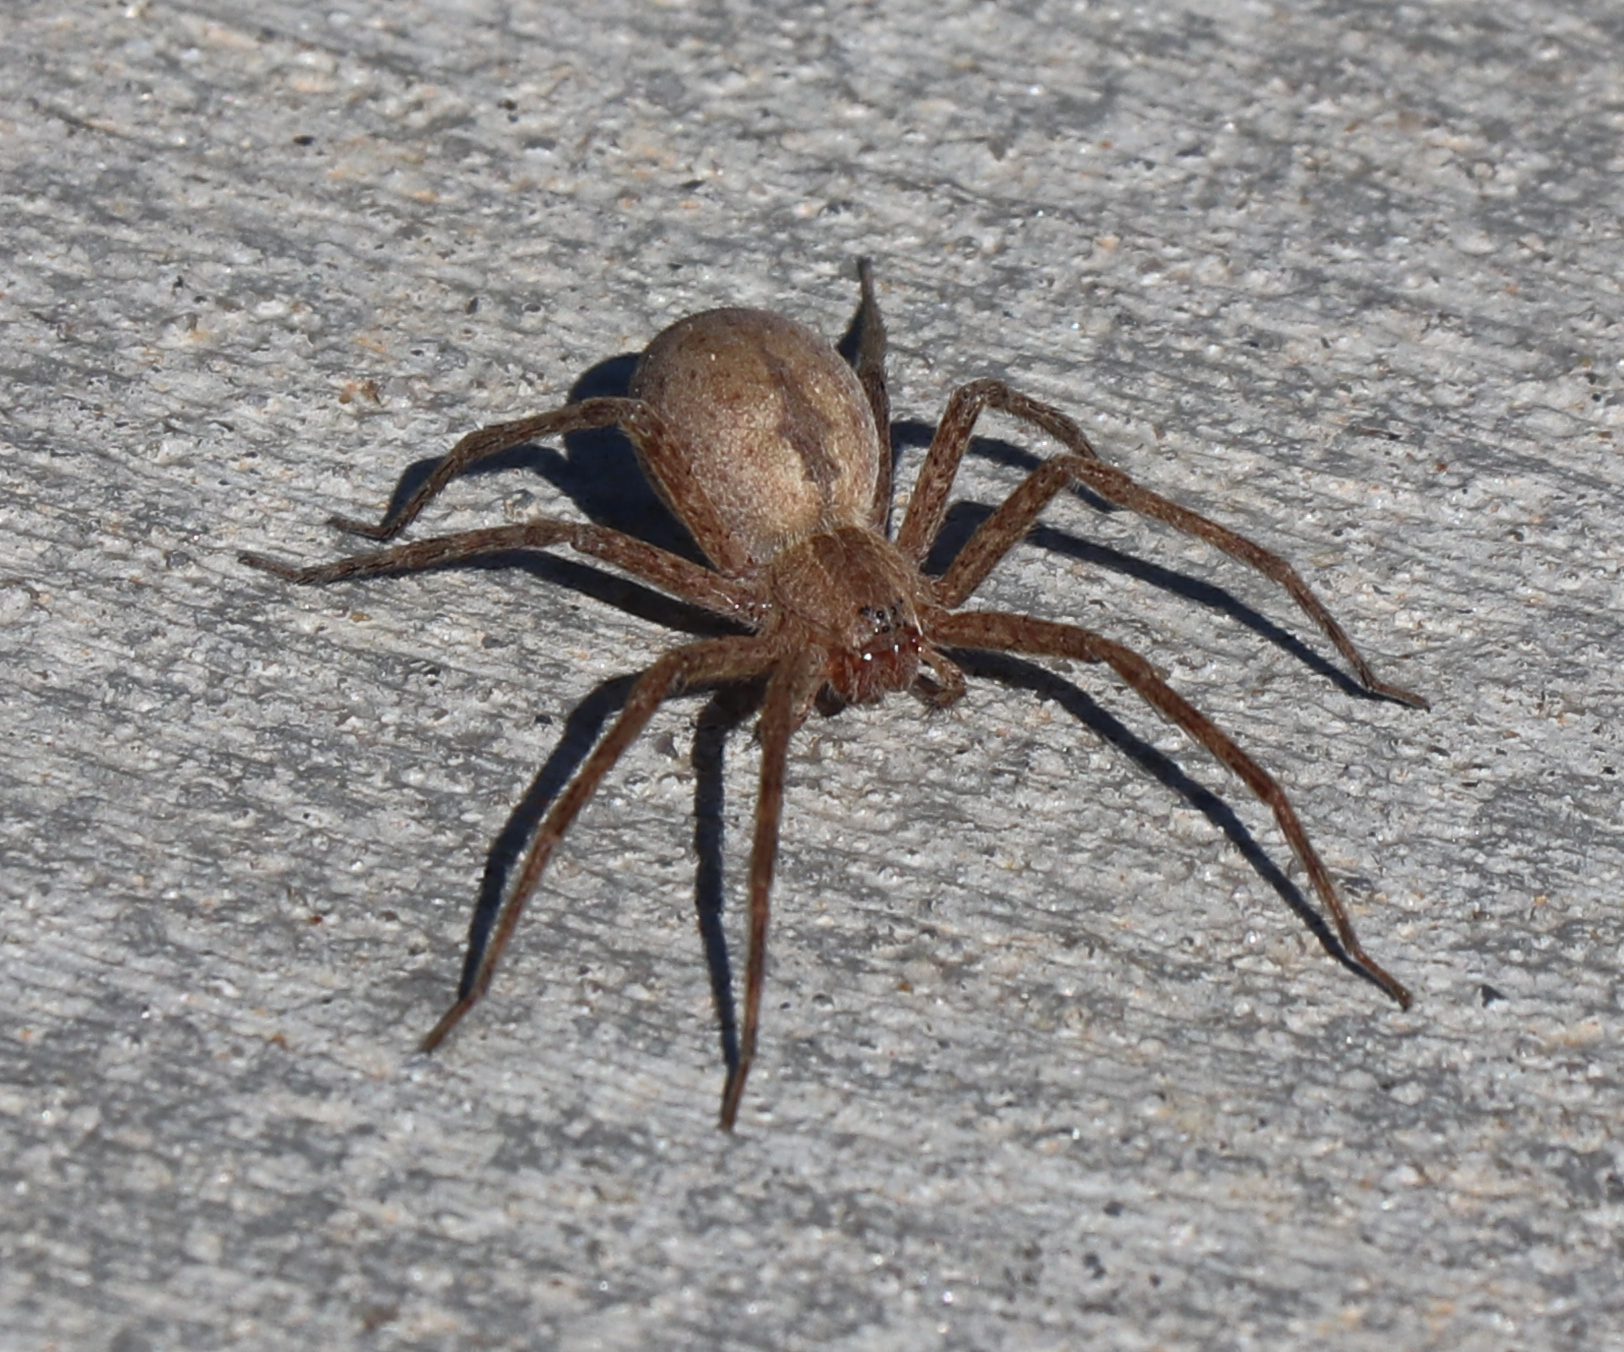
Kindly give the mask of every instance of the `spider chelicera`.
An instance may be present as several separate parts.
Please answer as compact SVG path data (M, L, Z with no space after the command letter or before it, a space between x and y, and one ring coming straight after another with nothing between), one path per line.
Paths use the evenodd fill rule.
M655 337L638 364L627 397L592 397L550 412L480 429L462 438L414 493L376 525L335 517L342 530L385 541L397 536L452 479L492 455L543 438L615 425L629 438L652 485L697 543L709 567L597 524L547 519L454 534L301 569L251 553L241 561L301 585L410 572L520 549L566 545L749 630L681 645L662 656L637 679L618 716L547 811L505 896L475 914L457 999L424 1041L434 1049L484 992L555 847L605 776L667 698L692 687L765 680L759 715L760 781L748 875L749 922L743 1031L724 1086L719 1125L732 1131L756 1048L772 885L790 737L813 710L874 701L907 690L931 706L948 706L965 694L964 674L947 653L965 649L1066 658L1109 667L1149 705L1207 749L1267 805L1327 910L1345 957L1405 1008L1410 994L1363 949L1333 882L1280 785L1224 732L1171 688L1141 655L1088 629L1015 613L960 608L1058 493L1072 485L1208 542L1280 584L1326 635L1370 693L1425 709L1425 699L1382 681L1296 571L1280 556L1136 483L1127 473L1102 461L1073 419L992 379L965 384L948 399L899 529L890 533L893 467L884 332L868 262L861 262L854 366L816 332L773 312L719 308L681 320ZM946 516L949 492L981 411L991 408L1043 431L1062 446L981 523L939 577L922 570Z

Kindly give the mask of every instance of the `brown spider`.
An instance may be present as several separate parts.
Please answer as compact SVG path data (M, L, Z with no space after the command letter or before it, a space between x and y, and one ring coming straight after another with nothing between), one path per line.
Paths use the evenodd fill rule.
M794 321L762 310L716 309L681 320L658 335L641 358L626 398L591 398L547 413L477 430L461 439L415 492L377 526L335 517L338 528L384 541L398 535L453 478L489 456L540 438L616 425L630 438L646 475L710 561L709 568L596 524L547 519L457 534L300 569L251 553L241 561L302 585L420 570L502 552L566 544L681 599L746 626L750 633L686 643L661 657L637 679L619 716L548 810L495 917L475 916L457 999L422 1044L433 1050L483 994L555 847L608 772L665 700L686 688L766 678L759 720L762 765L749 870L749 929L744 1023L723 1091L719 1125L732 1131L756 1047L769 912L790 737L814 708L875 701L906 689L931 706L949 706L965 693L965 679L947 649L1047 655L1107 665L1148 704L1206 748L1268 806L1331 916L1345 956L1404 1008L1408 991L1365 953L1331 878L1278 783L1208 718L1183 699L1134 651L1084 628L1012 613L958 609L1062 489L1079 483L1106 500L1203 539L1282 585L1347 660L1368 692L1425 709L1423 698L1381 681L1297 572L1281 557L1146 488L1100 459L1079 427L1063 413L989 379L955 390L935 433L899 531L888 539L893 476L884 332L867 260L860 262L855 371L824 338ZM921 568L946 516L948 495L977 418L989 406L1050 434L1065 451L1042 464L977 528L942 575L928 577Z

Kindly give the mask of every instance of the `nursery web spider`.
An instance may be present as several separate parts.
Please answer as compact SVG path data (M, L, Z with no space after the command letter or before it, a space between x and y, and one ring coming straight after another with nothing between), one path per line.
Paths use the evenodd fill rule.
M664 701L687 688L765 679L759 717L760 783L748 873L749 918L744 1021L722 1096L720 1126L732 1130L755 1052L763 987L769 911L790 737L811 713L907 690L930 706L949 706L965 693L965 675L947 653L956 649L1060 657L1109 667L1143 700L1209 751L1267 805L1330 916L1345 957L1404 1008L1410 994L1363 949L1338 891L1280 785L1223 731L1170 687L1141 655L1088 629L1020 614L959 609L1057 494L1071 484L1207 542L1280 584L1344 657L1367 692L1424 709L1424 699L1381 680L1293 567L1278 555L1140 485L1100 457L1072 418L995 380L976 380L951 394L899 529L890 534L893 465L883 329L869 265L863 261L853 365L810 328L768 311L716 309L681 320L657 335L640 360L626 397L598 397L465 435L409 498L376 525L335 517L335 527L382 541L398 536L454 477L488 457L533 440L615 425L630 439L648 479L709 560L707 567L595 523L548 519L464 532L300 569L253 553L242 562L303 585L421 570L513 550L567 545L671 595L737 622L749 632L683 644L662 656L638 678L618 716L547 811L496 914L476 915L456 1000L424 1042L435 1048L486 990L554 848L605 777ZM979 416L990 407L1051 436L1064 450L1041 464L979 525L941 576L921 571L946 516L949 492Z

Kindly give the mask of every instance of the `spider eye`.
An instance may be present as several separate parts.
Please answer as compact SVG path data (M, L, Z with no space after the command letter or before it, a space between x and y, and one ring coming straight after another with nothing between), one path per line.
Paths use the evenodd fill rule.
M895 601L885 606L861 606L857 613L869 626L873 634L887 634L903 627L900 602Z

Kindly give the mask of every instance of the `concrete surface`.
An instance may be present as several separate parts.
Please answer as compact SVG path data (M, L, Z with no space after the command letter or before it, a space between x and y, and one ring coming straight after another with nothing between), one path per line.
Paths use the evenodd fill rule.
M1612 0L1338 5L1011 3L260 3L66 0L0 18L0 603L4 712L0 1341L6 1349L387 1348L735 1349L1592 1349L1624 1346L1620 1058L1621 249L1624 18ZM737 894L755 758L746 726L724 741L703 697L675 703L571 834L488 1001L432 1060L412 1050L449 999L472 899L636 671L694 617L571 559L299 592L237 564L241 547L314 561L339 552L327 514L371 511L461 432L623 377L625 355L679 315L724 302L773 306L840 333L859 253L877 260L907 477L950 388L992 374L1073 409L1118 464L1293 557L1383 671L1434 700L1430 714L1362 698L1283 596L1203 547L1072 498L986 586L988 602L1089 624L1136 644L1282 778L1347 893L1366 942L1418 996L1408 1015L1329 959L1280 892L1297 873L1267 815L1205 757L1093 670L1005 671L937 718L905 699L808 726L794 751L762 1055L735 1139L713 1128L723 1064L696 904ZM669 535L614 443L541 448L452 490L418 535L560 510ZM1045 446L994 419L961 486L968 504L993 503Z

